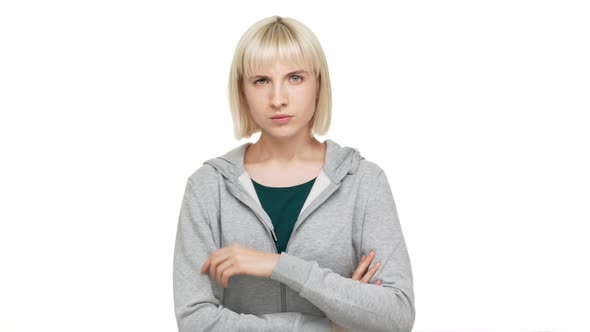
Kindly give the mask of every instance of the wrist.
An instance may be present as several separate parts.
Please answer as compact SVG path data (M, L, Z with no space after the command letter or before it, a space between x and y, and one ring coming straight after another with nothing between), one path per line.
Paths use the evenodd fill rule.
M278 263L280 258L280 254L277 254L271 253L269 257L269 268L268 277L270 278L272 275L272 273L276 267Z

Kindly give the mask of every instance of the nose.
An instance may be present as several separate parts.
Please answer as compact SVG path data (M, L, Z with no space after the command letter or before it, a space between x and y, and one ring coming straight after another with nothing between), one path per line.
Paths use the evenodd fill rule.
M284 88L282 84L275 84L272 89L271 103L273 107L279 109L287 105L288 101L287 95L286 88Z

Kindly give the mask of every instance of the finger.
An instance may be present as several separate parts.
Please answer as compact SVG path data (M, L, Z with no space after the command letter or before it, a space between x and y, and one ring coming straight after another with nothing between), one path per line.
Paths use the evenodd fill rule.
M201 268L201 273L205 273L209 267L209 256L204 263Z
M376 285L382 285L382 280L378 280L376 283Z
M220 281L223 288L228 288L229 286L229 280L233 275L237 274L237 268L233 266L230 266L230 267L226 269L221 273L220 277Z
M368 256L363 255L357 267L353 273L352 279L355 280L360 280L361 278L364 274L367 268L370 264L372 260L374 255L374 251L371 251Z
M377 271L380 266L381 266L381 262L378 262L369 270L361 280L361 282L369 283L372 278Z
M354 271L352 279L355 280L360 280L361 278L365 273L367 269L370 265L375 255L373 251L371 251L368 256L362 256L364 257L359 264L356 270Z
M222 277L224 273L228 273L225 271L229 269L232 267L232 263L230 259L228 259L223 262L217 266L215 273L215 278L214 280L219 284L223 286L222 281Z
M227 258L227 256L223 250L217 250L217 251L213 253L210 257L209 268L209 274L210 278L214 281L218 279L216 279L217 270L220 264L222 264Z
M367 268L370 266L372 261L375 256L375 252L371 251L368 256L364 256L364 259L359 264L356 271L356 279L354 280L360 280L365 273L367 272Z
M365 273L366 268L367 270L367 264L365 264L366 259L367 261L367 256L363 256L360 261L358 265L352 274L352 280L359 280Z
M368 255L364 256L365 258L363 262L367 267L370 265L375 256L375 255L374 251L370 251Z

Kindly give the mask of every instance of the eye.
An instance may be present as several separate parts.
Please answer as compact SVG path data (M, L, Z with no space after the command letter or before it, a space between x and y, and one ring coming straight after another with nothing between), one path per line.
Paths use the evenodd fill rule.
M254 80L254 85L259 85L258 82L261 81L267 81L264 79L259 79L255 81Z
M297 77L295 78L300 78L294 82L299 82L303 81L303 77L302 77L298 75L293 75L292 78Z

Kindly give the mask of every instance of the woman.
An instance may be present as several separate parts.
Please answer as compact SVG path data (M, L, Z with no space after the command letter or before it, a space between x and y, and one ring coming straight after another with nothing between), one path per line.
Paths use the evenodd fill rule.
M319 42L308 28L294 19L274 16L259 21L246 31L236 49L230 74L229 94L236 139L246 138L257 132L262 133L256 143L245 143L218 157L209 159L188 178L179 218L174 256L174 290L175 312L180 331L218 330L223 331L327 331L336 330L363 331L411 331L415 315L411 265L390 187L384 171L376 164L364 158L357 149L342 146L329 138L321 144L313 134L324 135L330 125L331 95L327 63Z

